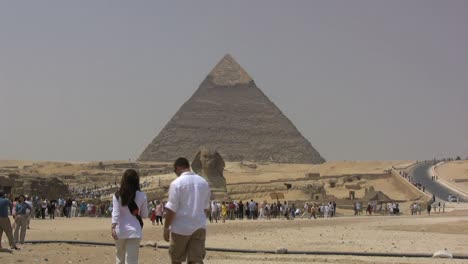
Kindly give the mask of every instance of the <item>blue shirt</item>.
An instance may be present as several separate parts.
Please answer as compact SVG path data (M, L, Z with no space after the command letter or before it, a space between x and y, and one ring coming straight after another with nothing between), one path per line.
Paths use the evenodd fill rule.
M26 215L27 213L27 209L31 209L29 205L26 203L21 204L21 203L18 202L16 205L16 215Z
M2 197L0 197L0 217L8 217L8 211L11 206L12 208L12 205L10 201L9 200Z

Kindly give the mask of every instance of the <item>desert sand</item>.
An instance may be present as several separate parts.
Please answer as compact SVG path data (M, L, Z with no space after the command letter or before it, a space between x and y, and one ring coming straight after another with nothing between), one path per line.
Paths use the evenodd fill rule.
M430 216L425 215L417 216L406 215L400 216L374 216L342 217L312 220L307 219L283 220L235 220L222 223L208 223L207 247L267 250L274 250L279 247L285 247L292 251L313 250L330 251L377 252L408 253L430 253L446 248L455 254L468 254L468 211L460 210L444 214L440 213ZM22 250L11 253L0 252L0 263L114 263L114 248L109 246L84 246L65 244L23 244ZM468 263L468 260L445 260L425 258L409 258L381 257L290 255L225 253L208 251L205 263L358 263ZM57 218L53 220L32 220L31 227L27 234L27 240L71 240L105 242L112 243L109 218ZM170 263L167 250L145 247L140 250L140 263ZM142 242L155 241L160 245L168 245L162 240L162 226L154 226L146 219L144 229L144 237ZM5 240L2 245L7 245Z
M338 207L338 217L331 219L297 219L292 221L280 220L240 220L228 221L224 224L208 224L207 247L214 247L262 250L274 250L279 247L285 247L292 251L305 251L309 250L334 251L412 253L429 253L446 248L456 254L468 254L468 205L447 204L447 214L438 213L432 216L410 216L405 208L419 196L418 192L410 189L404 181L397 177L375 178L370 177L363 186L376 186L376 190L382 190L391 198L409 201L401 204L403 216L350 216L351 212ZM253 164L226 163L225 176L228 184L243 186L256 186L261 193L264 184L274 185L277 180L293 181L297 184L301 183L305 173L319 173L326 179L335 175L368 174L378 174L391 167L406 168L413 161L341 161L326 163L322 165L280 164L257 164L255 169L248 166ZM0 252L0 263L114 263L114 248L107 246L85 246L65 244L24 244L21 251L10 253ZM468 260L441 260L437 259L381 257L288 255L225 253L208 251L205 263L449 263L468 263ZM32 220L31 227L27 234L27 240L67 240L105 242L112 243L109 218L57 218L53 220ZM167 250L144 247L140 253L140 263L170 263ZM48 162L40 168L45 173L72 173L83 169L84 163L60 163ZM154 226L146 219L143 242L156 241L160 245L168 245L162 239L162 226ZM142 180L151 183L145 192L159 187L160 179L163 185L170 182L175 176L170 174L142 176ZM25 162L1 161L0 166L19 166L30 165L38 162ZM298 190L290 190L285 198L294 199L301 196ZM347 196L346 192L339 188L334 188L334 194L338 196ZM5 235L2 244L8 246ZM357 195L362 195L363 189L357 191Z
M464 191L468 193L468 161L465 160L461 161L453 161L442 164L436 167L436 171L437 175L452 184Z

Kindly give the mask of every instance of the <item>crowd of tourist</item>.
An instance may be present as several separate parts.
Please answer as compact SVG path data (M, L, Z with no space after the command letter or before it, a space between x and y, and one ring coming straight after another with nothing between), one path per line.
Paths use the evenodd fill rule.
M104 185L98 185L79 187L75 187L73 186L68 188L71 195L77 199L98 199L108 197L115 193L118 190L119 186L118 182L110 183L110 182ZM145 181L139 185L141 189L149 187L150 183L151 182Z
M292 220L299 216L302 218L306 217L310 219L320 217L328 218L336 215L336 203L332 202L321 204L314 203L310 204L307 201L302 207L298 207L295 203L289 203L285 200L283 203L278 200L277 202L269 203L264 201L259 203L252 200L244 202L242 200L238 201L231 201L227 202L223 201L211 201L209 209L210 213L208 216L210 222L215 222L222 221L223 223L227 220L239 220L248 219L250 220L265 219L269 220L274 219L281 219Z
M386 215L398 215L400 214L400 210L399 203L395 202L386 202L370 201L365 208L365 214L367 215L371 215L379 213L379 214ZM363 213L364 207L361 203L360 201L356 201L353 205L354 215L362 215Z
M423 186L420 182L416 181L415 180L412 176L408 174L408 172L401 170L402 171L398 171L399 175L403 177L405 179L410 183L416 187L424 192L425 192L425 186ZM433 180L435 179L434 177Z

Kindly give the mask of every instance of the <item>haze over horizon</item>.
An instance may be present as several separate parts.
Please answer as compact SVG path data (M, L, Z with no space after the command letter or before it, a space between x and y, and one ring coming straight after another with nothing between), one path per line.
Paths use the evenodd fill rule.
M54 1L9 1L0 4L0 159L83 161L94 160L135 159L197 89L203 79L226 53L231 54L255 81L258 87L273 101L326 160L383 160L426 159L461 156L468 157L468 30L468 3L462 0L431 1L343 1L241 1L231 2L209 1L186 2L120 1L105 2L87 1L72 2Z

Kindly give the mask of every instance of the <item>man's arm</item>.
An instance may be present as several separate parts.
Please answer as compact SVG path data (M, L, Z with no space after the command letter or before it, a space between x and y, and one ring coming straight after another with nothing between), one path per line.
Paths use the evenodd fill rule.
M166 217L164 223L164 240L167 242L169 242L170 234L170 230L169 228L171 225L176 213L171 210L167 208L166 209Z
M170 227L172 223L176 213L179 207L180 201L179 197L179 193L176 187L172 182L169 189L168 201L165 206L166 212L166 218L164 222L164 241L169 242L170 235L170 231L169 227Z

